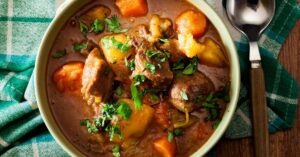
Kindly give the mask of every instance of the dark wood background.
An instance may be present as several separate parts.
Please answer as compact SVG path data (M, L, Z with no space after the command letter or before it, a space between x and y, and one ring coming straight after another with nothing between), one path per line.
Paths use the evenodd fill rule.
M300 117L299 119L300 111L300 106L298 109L298 116L293 128L289 130L280 132L270 135L270 157L300 157ZM282 48L280 53L279 58L280 63L284 65L284 66L298 82L300 85L300 19L294 27ZM235 140L231 140L223 139L218 143L217 148L217 157L253 157L253 143L251 138L245 138L247 139ZM300 2L300 0L297 1Z

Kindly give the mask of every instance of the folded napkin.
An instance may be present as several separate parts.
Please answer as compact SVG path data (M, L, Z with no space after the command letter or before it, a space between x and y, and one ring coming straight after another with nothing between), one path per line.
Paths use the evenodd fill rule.
M7 157L16 156L68 156L54 140L45 127L42 119L38 111L34 93L33 80L32 74L34 66L36 54L42 37L47 27L55 15L58 0L1 0L0 3L0 106L0 154ZM292 127L296 115L298 99L298 84L277 61L281 46L300 15L300 7L295 0L277 0L275 16L270 26L263 34L259 42L262 58L262 62L265 74L267 100L269 115L269 131L274 132ZM239 33L231 27L226 18L221 2L217 0L206 0L221 17L227 25L236 44L240 59L242 78L242 86L237 110L228 129L224 136L228 138L239 138L251 136L251 122L249 110L250 103L249 98L249 86L248 73L249 69L248 54L248 45L246 39Z

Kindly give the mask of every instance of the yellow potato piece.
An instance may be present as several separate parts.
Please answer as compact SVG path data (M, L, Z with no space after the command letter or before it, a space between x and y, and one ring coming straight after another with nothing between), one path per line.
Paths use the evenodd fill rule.
M202 52L205 48L205 46L199 43L194 39L192 34L190 33L186 33L188 34L178 34L179 48L182 52L184 52L187 57L192 58L196 56Z
M126 143L125 141L129 140L130 141L134 138L142 136L149 125L152 119L154 113L154 109L148 105L143 104L142 109L143 110L136 109L132 100L128 99L122 99L118 101L121 102L126 102L130 107L132 111L131 116L129 120L121 120L119 123L119 124L123 138L122 140ZM114 141L116 142L120 142L119 136L115 136Z
M218 67L222 67L227 65L228 64L225 56L223 52L217 43L210 38L206 38L204 42L205 48L205 50L198 54L198 57L200 61L200 63L210 66Z
M114 47L113 43L105 43L105 39L108 39L113 38L118 42L122 42L120 43L125 44L127 40L127 36L123 34L117 34L115 35L111 35L103 37L100 42L100 45L104 53L104 55L108 63L112 63L114 64L120 61L124 61L124 59L130 55L131 50L130 50L127 52L121 52L121 50L117 48Z
M103 20L110 15L111 12L110 9L104 6L100 5L97 6L91 9L87 12L81 16L81 19L85 22L90 24L96 19Z
M163 36L163 32L167 31L172 25L171 21L170 20L165 18L161 18L157 15L153 15L150 21L149 32L150 30L151 36L149 37L149 41L151 42L155 42L159 40L159 38Z

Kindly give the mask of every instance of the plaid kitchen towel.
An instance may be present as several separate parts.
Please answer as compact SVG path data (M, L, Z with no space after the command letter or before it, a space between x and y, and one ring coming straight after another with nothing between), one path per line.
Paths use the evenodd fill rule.
M55 10L57 5L60 0L0 0L0 107L0 154L7 157L16 156L68 156L56 143L45 127L37 108L34 92L32 74L38 47L45 30L55 15ZM276 11L275 16L270 26L264 33L261 38L259 43L263 61L263 66L265 73L266 91L269 115L269 128L270 132L274 132L292 127L294 121L296 117L298 98L298 84L277 61L277 57L281 47L290 31L300 15L300 7L295 0L276 0ZM237 110L225 135L228 138L239 138L246 137L251 135L251 123L249 109L250 104L249 100L248 67L248 47L246 39L239 33L231 27L223 10L222 3L218 0L206 0L224 20L230 31L236 43L240 59L242 78L242 86Z

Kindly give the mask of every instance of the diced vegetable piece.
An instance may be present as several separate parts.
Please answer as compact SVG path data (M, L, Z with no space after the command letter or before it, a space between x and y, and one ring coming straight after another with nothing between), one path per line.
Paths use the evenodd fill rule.
M200 63L207 65L207 66L222 67L226 66L228 64L224 54L220 47L219 46L216 42L209 38L206 38L204 42L205 48L202 52L198 53L197 55L200 61Z
M205 33L207 25L207 20L204 14L200 12L190 10L184 12L177 17L175 23L176 21L176 28L179 33L184 34L190 33L194 36L192 37L200 37Z
M164 136L154 141L154 147L156 151L160 153L162 157L173 157L175 156L176 148L176 143L174 139L170 142L168 141L168 137L166 136Z
M199 43L194 39L192 34L190 33L186 33L188 34L178 34L179 48L182 52L184 52L187 57L192 58L196 56L202 52L205 48L205 46Z
M76 91L80 89L81 87L81 80L84 64L81 62L71 62L62 66L62 67L55 71L55 72L53 75L53 80L59 90L59 91L63 92L72 91Z
M87 12L81 16L81 19L86 23L91 25L96 19L101 20L103 20L110 15L111 12L109 8L102 5L98 5L91 9Z
M148 10L147 1L145 0L116 0L115 4L119 9L121 13L124 17L132 17L143 16L147 14Z
M128 79L129 75L130 75L130 71L126 66L125 59L129 57L133 52L133 50L129 41L129 40L126 35L122 34L118 34L114 35L110 35L105 37L101 39L100 44L101 47L104 53L105 58L116 75L116 80L123 82Z
M150 21L150 26L149 30L151 34L151 37L149 39L150 42L154 42L158 41L162 36L163 38L163 32L164 32L171 28L172 24L170 20L165 18L161 18L157 15L153 15Z
M123 138L123 140L126 140L130 138L133 138L142 136L150 123L152 119L154 113L154 109L151 107L147 105L143 104L141 110L135 108L133 101L129 99L120 99L119 102L126 102L130 107L132 111L130 118L127 120L122 119L119 123L118 125L121 127L121 131ZM120 139L116 136L117 137L113 140L116 141L120 141Z
M125 58L131 54L129 52L131 48L131 45L130 45L126 35L122 34L117 34L115 35L107 36L102 38L100 44L101 47L104 53L106 60L110 63L115 63L119 61L124 61Z

